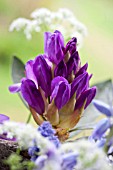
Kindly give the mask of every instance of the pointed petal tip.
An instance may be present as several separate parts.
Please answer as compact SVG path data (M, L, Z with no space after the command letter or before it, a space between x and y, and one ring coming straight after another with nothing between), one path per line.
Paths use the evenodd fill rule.
M20 91L21 87L21 83L19 83L9 86L9 88L8 88L11 93L16 93Z

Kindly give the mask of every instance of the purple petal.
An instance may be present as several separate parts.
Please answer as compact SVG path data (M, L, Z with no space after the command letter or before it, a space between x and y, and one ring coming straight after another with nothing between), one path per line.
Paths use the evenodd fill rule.
M51 84L52 76L51 69L45 60L43 55L41 55L37 57L33 65L33 70L38 82L38 85L42 88L46 95L47 98L50 94L51 92Z
M43 99L40 92L36 87L35 83L31 80L27 79L28 80L23 81L21 87L21 92L24 99L26 100L30 107L31 107L39 114L43 114L45 109L45 107Z
M98 123L93 132L91 137L95 140L101 139L101 138L108 129L109 127L110 129L110 123L109 119L105 119L107 118L103 119Z
M111 107L110 109L109 105L105 104L105 103L98 100L93 100L93 103L97 110L109 117L112 115L111 111Z
M75 165L77 164L77 160L78 154L74 152L71 152L63 154L62 159L63 159L62 166L62 170L70 170L74 169Z
M51 87L52 87L52 92L51 99L55 98L54 99L55 101L55 105L56 105L58 109L60 109L67 103L70 98L70 93L71 89L70 84L68 84L67 80L61 77L57 77L53 79Z
M91 102L95 96L96 94L96 87L93 87L83 92L80 96L76 102L75 106L75 110L81 108L84 104L85 101L86 103L84 107L85 110L87 107Z
M33 81L37 87L38 89L38 85L37 80L34 74L33 69L33 65L34 61L33 60L29 60L26 64L25 68L26 74L27 79L29 79Z
M9 117L5 115L1 114L0 115L0 124L1 124L5 121L9 120Z
M74 72L75 75L76 73L76 71L77 73L80 66L80 59L79 55L77 51L75 51L69 59L67 63L68 76L69 75L70 75L73 70Z
M59 85L59 89L57 95L55 99L55 104L59 110L60 109L68 102L68 101L70 97L70 87L69 86L65 86L67 85L63 82Z
M54 76L56 77L57 76L61 76L66 78L67 76L67 67L63 60L56 66L56 67L54 71Z
M19 83L9 86L9 90L11 93L15 93L20 91L21 89L21 83Z
M76 77L77 77L85 72L86 72L86 71L88 67L88 63L85 64L85 65L80 68L76 75Z
M54 64L58 64L64 57L64 51L63 53L64 44L64 40L62 34L58 31L56 31L52 34L48 32L45 33L45 41L44 45L45 43L45 47L44 50L45 48L45 53L46 53L50 61L54 63Z
M89 82L89 77L87 72L84 73L80 75L76 78L74 79L71 85L71 95L72 97L75 92L76 94L76 98L78 98L81 93L87 89Z
M77 47L77 39L75 37L73 38L67 43L66 48L66 52L69 51L71 55L76 51Z
M62 82L66 82L64 83L68 84L68 82L65 78L61 76L58 76L54 78L51 83L51 91L53 91L55 87L61 83Z

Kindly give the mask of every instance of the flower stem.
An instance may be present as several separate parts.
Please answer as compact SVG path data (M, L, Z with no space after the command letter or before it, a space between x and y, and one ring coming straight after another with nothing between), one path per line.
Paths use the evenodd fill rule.
M31 112L30 112L27 119L26 123L28 124L29 123L31 119L31 114L32 116Z

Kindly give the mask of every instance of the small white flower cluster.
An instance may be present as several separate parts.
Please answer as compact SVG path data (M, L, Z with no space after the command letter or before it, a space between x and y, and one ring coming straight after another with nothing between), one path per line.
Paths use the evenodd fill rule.
M79 140L74 143L67 143L61 146L63 151L64 149L66 153L70 151L74 149L72 148L76 148L76 150L78 153L79 154L76 167L75 166L75 170L104 170L102 169L107 170L112 170L113 167L110 166L107 160L107 158L103 150L99 148L94 144L86 140Z
M35 11L31 13L31 18L33 19L29 20L24 18L19 18L13 21L9 29L11 31L15 30L19 31L23 29L27 39L31 39L32 37L32 32L43 32L48 31L53 32L56 30L57 30L61 31L66 40L68 40L73 37L77 37L78 43L78 47L81 47L83 40L83 39L87 34L87 30L85 26L75 18L74 14L68 9L64 8L59 9L57 12L53 12L48 9L44 8L39 8L41 9L36 9Z
M34 146L34 141L35 139L35 144L41 148L42 152L44 152L48 149L51 144L51 143L48 139L43 137L37 130L37 129L32 126L33 125L28 124L20 123L9 121L4 121L4 123L2 124L0 124L0 134L4 134L3 133L7 134L7 138L13 139L11 138L15 137L18 142L19 146L23 148L24 149L28 149L30 147Z

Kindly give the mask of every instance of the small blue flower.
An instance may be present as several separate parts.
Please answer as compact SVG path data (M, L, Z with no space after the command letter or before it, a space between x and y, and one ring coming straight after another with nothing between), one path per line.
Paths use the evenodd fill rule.
M31 157L31 161L35 161L39 155L40 149L38 147L34 146L35 147L31 147L28 149L28 153Z
M112 113L112 108L110 106L103 102L98 100L93 100L93 103L97 110L100 111L100 112L108 117L109 117L113 116Z
M97 100L93 100L93 103L97 110L106 116L106 118L102 119L97 125L92 133L91 137L89 138L95 140L98 146L100 147L106 145L107 145L107 149L108 148L113 145L113 133L112 128L113 130L113 124L112 120L113 116L113 110L112 106L110 106L107 104L101 101ZM107 136L105 135L108 129L109 129L109 134L108 132Z
M49 139L55 146L57 149L59 147L60 143L60 142L57 136L55 136L55 132L56 133L54 129L53 129L51 124L47 121L46 121L40 126L39 126L38 130L43 137L44 135L44 137ZM38 148L35 144L35 140L34 142L34 146L29 148L28 152L31 157L31 160L34 161L39 157L40 148Z
M62 166L62 170L73 170L73 169L77 163L77 160L78 154L73 152L71 153L72 152L65 154L61 157L63 157L62 160L63 158Z
M100 121L99 122L95 128L92 134L92 138L95 140L98 140L102 138L102 137L105 133L110 127L110 123L109 119L105 118L106 119L103 119Z
M41 135L48 138L48 139L54 143L56 147L59 147L60 143L58 137L56 136L55 135L56 132L55 131L52 127L52 125L47 121L45 121L38 129L39 132L40 130Z

